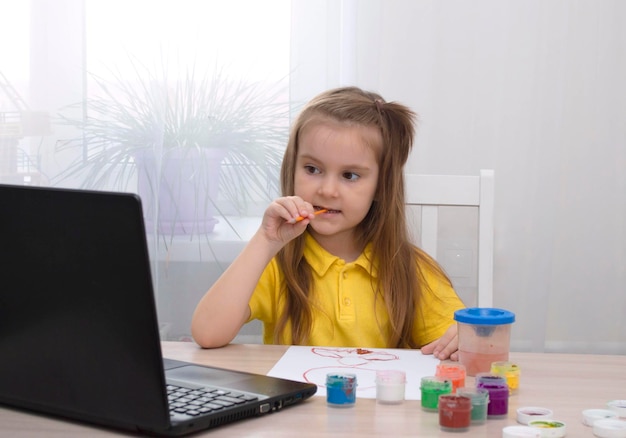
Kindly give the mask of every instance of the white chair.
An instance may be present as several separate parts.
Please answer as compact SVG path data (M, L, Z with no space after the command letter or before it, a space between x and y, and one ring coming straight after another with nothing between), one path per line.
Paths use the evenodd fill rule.
M437 258L438 235L438 208L444 206L465 206L478 208L477 301L478 307L493 307L493 263L494 241L494 171L490 169L482 169L479 176L405 174L406 194L406 201L407 205L421 206L421 240L420 247L435 259Z

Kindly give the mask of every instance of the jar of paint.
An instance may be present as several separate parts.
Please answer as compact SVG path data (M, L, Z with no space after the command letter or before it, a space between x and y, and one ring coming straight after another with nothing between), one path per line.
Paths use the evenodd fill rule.
M471 400L467 397L456 394L444 394L439 397L438 405L439 417L439 424L442 431L461 432L468 430L471 423Z
M423 410L435 412L438 410L438 401L441 394L450 394L452 391L452 384L450 380L439 376L426 376L421 378L421 383L420 387L421 391L421 405Z
M402 403L405 397L406 375L405 371L395 370L378 370L376 373L376 398L378 403L385 404L395 404Z
M503 376L506 380L509 387L510 395L516 394L519 388L520 369L518 365L508 361L499 361L491 364L491 373Z
M463 364L453 361L444 361L437 365L435 375L449 379L452 383L452 393L456 392L458 388L465 386L466 370Z
M328 373L326 379L327 405L334 407L350 407L354 406L356 399L357 378L355 374L346 374Z
M471 424L483 424L487 419L487 411L489 400L489 394L488 390L484 388L466 387L457 388L457 395L468 397L471 401L472 408L471 411Z
M487 409L487 415L488 419L494 419L507 417L508 411L509 388L505 378L501 376L489 373L479 373L476 377L476 387L487 389L489 393L489 401Z

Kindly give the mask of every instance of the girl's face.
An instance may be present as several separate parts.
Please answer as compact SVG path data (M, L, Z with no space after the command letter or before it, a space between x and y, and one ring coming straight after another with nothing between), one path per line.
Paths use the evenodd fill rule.
M330 120L324 120L307 125L301 132L295 170L294 191L296 195L311 203L317 210L327 208L328 212L318 215L310 222L310 231L322 246L328 238L352 237L356 226L364 219L370 208L376 191L379 171L378 157L382 143L381 135L376 128L342 123Z

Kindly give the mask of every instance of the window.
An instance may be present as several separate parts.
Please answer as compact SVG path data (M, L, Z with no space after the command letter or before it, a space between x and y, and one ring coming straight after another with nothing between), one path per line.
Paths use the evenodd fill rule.
M4 61L0 70L0 145L0 181L139 192L142 188L142 171L152 185L143 194L159 316L166 339L179 339L188 333L191 314L198 300L242 247L268 202L278 194L278 169L288 134L291 0L231 0L225 1L179 0L71 0L19 2L0 0L0 47ZM182 198L189 198L192 207L191 220L200 219L201 226L180 219ZM173 167L175 183L194 181L190 198L188 186L161 182L161 175ZM25 133L31 115L41 115L46 129ZM210 144L219 144L216 164L198 152ZM152 151L151 163L140 168L141 152ZM219 187L208 181L211 173L221 173ZM164 219L166 207L175 210L173 223ZM188 166L179 163L181 158L193 158ZM162 193L170 195L165 200L154 201Z

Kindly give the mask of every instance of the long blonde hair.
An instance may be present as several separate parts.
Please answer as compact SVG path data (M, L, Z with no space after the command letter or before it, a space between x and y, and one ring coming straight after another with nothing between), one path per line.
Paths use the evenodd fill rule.
M368 243L372 244L373 255L372 266L377 265L378 282L373 285L375 294L383 298L389 315L387 347L419 348L413 337L413 333L417 304L422 294L422 287L427 287L420 270L425 263L449 281L436 262L410 242L405 211L405 198L403 169L412 147L414 138L416 114L404 105L393 102L385 102L380 95L353 87L344 87L327 91L312 99L303 109L293 125L281 168L281 187L283 196L294 195L294 175L300 135L304 126L311 120L323 118L353 125L374 126L380 129L383 145L379 160L380 171L374 201L364 220L357 226L356 237L363 248ZM279 318L274 335L274 342L281 343L280 335L287 325L291 325L292 343L297 344L306 344L312 325L312 306L309 299L312 283L311 268L304 257L304 236L303 234L286 245L277 255L278 263L284 274L285 311Z

